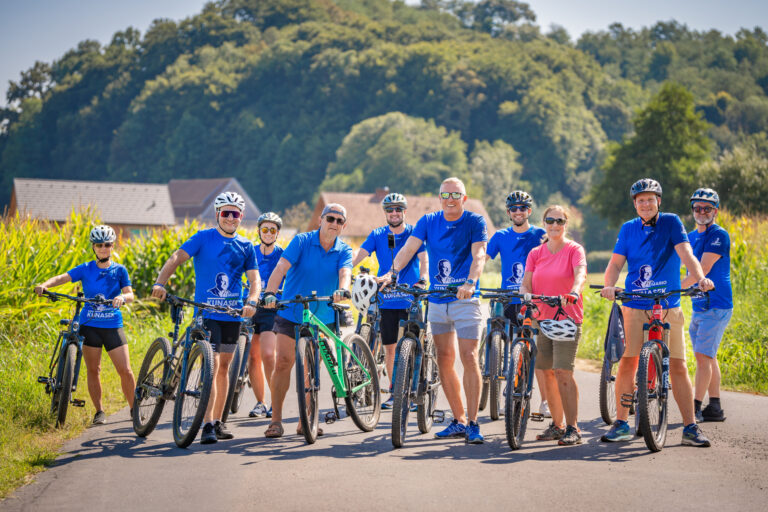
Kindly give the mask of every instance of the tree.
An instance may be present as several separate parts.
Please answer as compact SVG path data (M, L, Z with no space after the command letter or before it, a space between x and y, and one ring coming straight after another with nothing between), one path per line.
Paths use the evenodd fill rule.
M719 194L722 207L736 214L749 213L768 213L768 138L765 133L749 137L746 141L739 144L732 150L726 150L714 161L707 163L703 170L703 182L715 189Z
M639 114L634 121L635 135L620 144L614 143L609 148L607 160L601 169L602 177L592 189L591 202L596 211L616 225L634 215L634 209L626 194L636 180L647 177L655 179L660 182L664 190L662 207L665 211L682 212L689 209L688 199L697 186L700 166L707 160L711 145L706 133L709 126L694 109L694 100L692 94L679 84L665 83L659 92Z
M505 197L513 190L530 188L528 184L520 180L522 166L518 161L519 153L510 145L500 140L496 140L492 144L487 141L477 141L470 157L470 163L469 172L473 182L481 188L486 209L494 223L499 226L507 221Z
M19 102L26 98L33 97L42 98L44 93L52 86L51 65L37 60L31 69L21 72L21 79L17 82L9 81L9 86L5 96L8 103Z

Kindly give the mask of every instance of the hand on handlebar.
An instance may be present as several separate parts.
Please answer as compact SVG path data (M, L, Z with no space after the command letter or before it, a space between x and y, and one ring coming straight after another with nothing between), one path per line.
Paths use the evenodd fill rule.
M420 279L420 280L416 282L413 286L413 288L416 288L424 290L427 286L427 281L424 279Z
M456 296L458 300L464 299L468 299L472 297L474 293L475 289L475 285L464 282L456 291Z
M532 294L530 293L524 293L523 296L523 301L527 303L531 302L532 300Z
M706 292L711 290L714 289L714 283L709 279L705 277L698 282L698 287L702 292Z
M351 297L351 295L349 291L345 289L337 289L333 294L333 301L334 303L343 301L344 300Z
M162 286L158 284L154 284L152 288L151 296L155 298L157 298L161 300L165 300L167 293L166 289Z
M38 296L42 296L46 289L45 287L41 285L38 285L34 287L34 291Z
M264 307L268 309L275 309L276 307L277 298L274 293L270 292L265 292L262 301Z
M254 306L246 304L242 309L242 317L246 318L250 318L255 315L256 309Z
M575 293L569 293L569 294L561 296L560 298L561 302L561 306L565 307L566 305L578 303L579 295Z
M125 298L123 294L120 294L113 298L112 303L112 307L117 309L126 304L126 302Z
M600 294L602 297L612 301L615 300L617 291L620 291L620 288L614 287L604 287L600 290Z

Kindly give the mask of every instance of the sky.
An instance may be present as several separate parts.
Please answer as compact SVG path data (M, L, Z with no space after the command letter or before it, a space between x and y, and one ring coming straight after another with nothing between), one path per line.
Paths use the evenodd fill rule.
M106 45L115 32L131 26L144 33L155 18L182 19L200 12L206 0L0 0L0 105L4 105L9 80L18 80L21 72L29 68L38 60L50 63L85 39L94 39ZM735 34L741 27L752 28L756 25L768 31L768 0L527 0L537 16L537 22L546 33L551 24L563 25L574 40L585 31L605 30L611 23L618 22L635 29L674 19L694 30L716 29L728 34ZM420 0L406 0L407 4L418 5Z

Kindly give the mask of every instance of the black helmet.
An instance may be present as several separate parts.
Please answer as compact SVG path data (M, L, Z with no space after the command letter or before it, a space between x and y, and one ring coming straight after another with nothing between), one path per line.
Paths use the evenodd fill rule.
M656 194L660 199L662 195L662 188L660 184L655 180L648 178L644 178L639 180L632 185L630 192L631 197L633 200L639 194L645 192L652 192Z
M405 197L401 194L397 193L390 193L383 198L382 203L382 208L392 207L399 206L407 210L407 201Z
M512 206L523 205L529 208L531 208L533 201L532 197L527 193L523 191L518 190L510 193L506 199L506 208L508 209L512 207Z
M271 222L277 225L278 229L282 229L282 221L280 217L276 213L272 212L266 212L259 216L257 222L257 226L260 227L265 222Z
M693 194L690 199L691 204L700 201L709 202L713 204L715 208L719 208L719 197L716 191L712 189L708 188L698 188Z

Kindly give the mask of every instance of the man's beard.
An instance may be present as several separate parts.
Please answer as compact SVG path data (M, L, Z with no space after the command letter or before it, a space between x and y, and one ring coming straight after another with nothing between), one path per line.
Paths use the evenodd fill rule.
M399 222L395 223L394 223L391 221L387 221L389 226L393 228L396 228L403 224L404 220L402 218Z
M519 221L513 218L512 221L515 226L520 227L524 225L527 221L527 218L525 218Z

